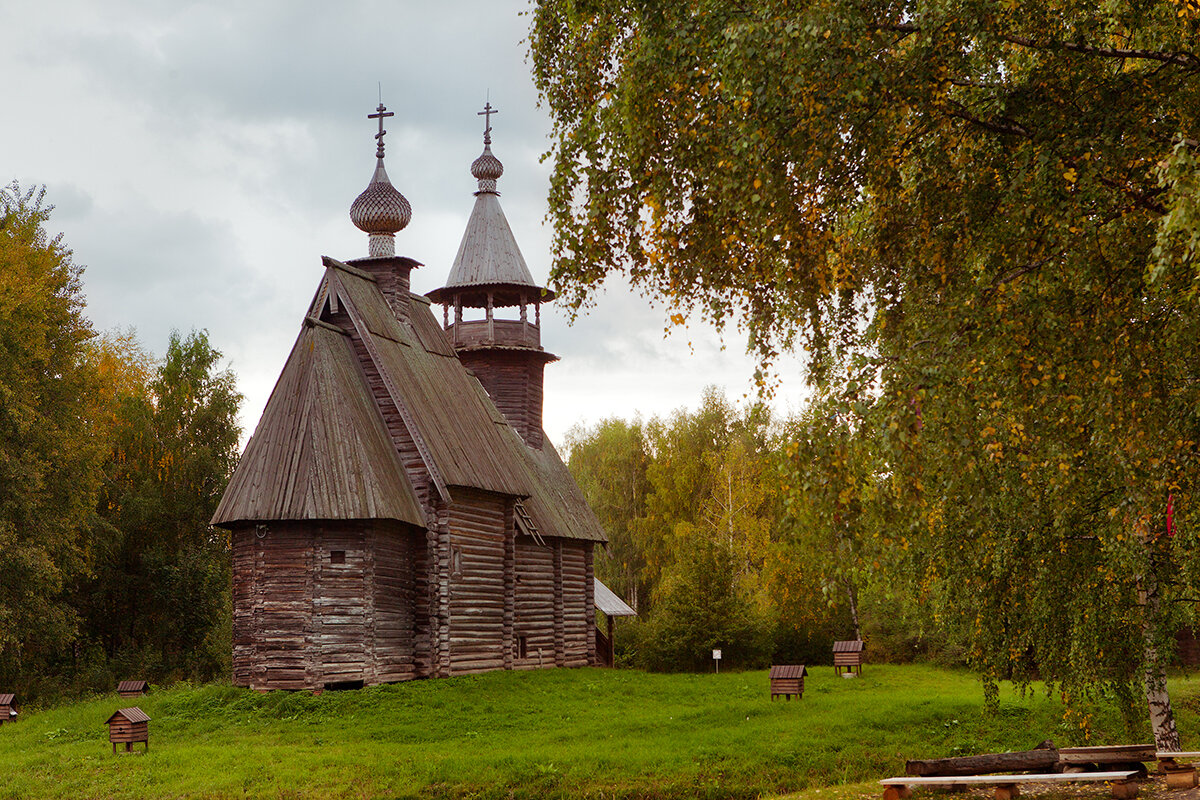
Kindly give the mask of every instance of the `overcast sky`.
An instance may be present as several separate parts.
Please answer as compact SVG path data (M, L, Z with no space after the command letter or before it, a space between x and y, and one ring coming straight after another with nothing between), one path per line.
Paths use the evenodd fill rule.
M236 374L244 396L243 438L253 431L322 274L321 255L344 259L366 256L367 237L351 225L347 209L373 173L375 121L368 120L382 83L383 103L397 115L387 121L387 168L392 181L413 205L412 223L396 237L397 252L422 262L411 283L422 294L443 284L474 201L469 165L482 149L482 108L487 92L500 113L493 117L494 152L505 164L500 200L535 279L545 282L551 264L551 231L543 223L550 165L539 163L551 130L525 62L528 19L524 0L423 3L411 0L322 2L109 0L0 3L0 28L6 35L0 54L0 182L47 186L52 232L61 232L83 266L89 316L99 330L134 327L146 348L161 356L171 330L205 329ZM697 326L664 338L665 312L620 285L610 285L597 306L570 328L552 303L544 312L543 345L563 359L546 370L545 428L557 443L575 423L593 424L605 416L647 417L697 405L704 385L720 384L735 401L752 392L752 365L740 334L728 333L724 350L714 332ZM804 382L795 364L784 365L779 409L799 407Z

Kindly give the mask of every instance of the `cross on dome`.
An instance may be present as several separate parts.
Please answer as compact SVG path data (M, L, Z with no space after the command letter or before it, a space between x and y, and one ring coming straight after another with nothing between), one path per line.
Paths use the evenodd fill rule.
M369 185L354 201L350 210L351 219L355 226L369 235L368 250L370 257L390 257L395 255L394 234L406 227L411 218L411 206L406 198L391 184L384 166L384 135L383 120L394 115L380 102L375 113L367 115L368 119L379 119L379 129L375 137L377 144L377 165Z
M375 137L377 141L377 158L384 158L384 143L383 138L387 131L383 127L384 118L395 116L394 112L388 112L381 101L377 108L376 113L367 115L368 119L378 119L379 123L379 130Z
M490 115L499 113L497 109L493 108L488 99L483 110L476 115L485 116L484 151L471 165L471 173L479 182L479 192L498 194L496 187L496 181L503 173L504 169L502 164L492 153L490 148L491 140L491 134Z
M490 105L490 100L486 101L484 110L476 113L485 117L485 124L484 141L485 145L490 144L491 140L490 134L491 130L490 119L491 114L500 113Z

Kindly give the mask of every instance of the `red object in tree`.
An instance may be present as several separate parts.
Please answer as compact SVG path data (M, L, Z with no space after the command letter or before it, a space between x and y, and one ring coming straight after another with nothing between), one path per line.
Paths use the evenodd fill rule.
M1166 514L1166 528L1168 536L1173 536L1173 494L1169 493Z

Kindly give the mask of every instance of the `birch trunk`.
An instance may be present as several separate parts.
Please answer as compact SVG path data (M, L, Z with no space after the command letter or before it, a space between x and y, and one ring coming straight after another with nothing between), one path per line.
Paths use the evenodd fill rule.
M849 608L851 613L854 630L855 640L862 640L857 604L857 596L856 587L852 579L848 577L843 577L843 581L849 601Z
M1143 625L1145 669L1145 690L1156 749L1160 751L1181 751L1181 745L1173 714L1164 667L1158 651L1157 640L1161 601L1156 573L1152 565L1143 579L1146 600L1143 609Z

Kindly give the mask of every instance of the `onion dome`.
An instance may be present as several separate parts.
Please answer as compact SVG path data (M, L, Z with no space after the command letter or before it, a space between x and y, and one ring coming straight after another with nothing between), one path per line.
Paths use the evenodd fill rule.
M493 154L490 148L491 140L490 115L499 112L492 108L489 101L485 106L485 110L478 113L485 116L484 147L483 153L471 164L471 174L478 180L479 192L488 192L499 194L496 185L497 179L502 176L504 169L503 164Z
M498 193L496 183L497 179L502 176L504 169L503 164L492 153L490 149L490 142L485 142L484 152L471 164L471 173L479 182L479 191Z
M377 164L369 185L353 202L350 211L350 217L355 226L369 234L369 257L395 256L394 234L406 227L411 219L412 210L409 202L391 183L384 166L383 119L395 115L380 104L375 114L368 115L368 118L379 119L379 131L376 135L377 143Z

